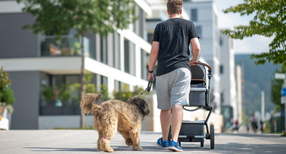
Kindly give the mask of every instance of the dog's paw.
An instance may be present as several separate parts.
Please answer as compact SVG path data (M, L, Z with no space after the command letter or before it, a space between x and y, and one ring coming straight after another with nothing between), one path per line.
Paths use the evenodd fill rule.
M108 148L103 151L107 152L111 152L115 151L111 148Z
M138 151L142 151L143 149L143 148L139 146L137 147L132 148L132 150Z
M128 139L125 141L126 145L131 146L132 144L132 140L130 139Z

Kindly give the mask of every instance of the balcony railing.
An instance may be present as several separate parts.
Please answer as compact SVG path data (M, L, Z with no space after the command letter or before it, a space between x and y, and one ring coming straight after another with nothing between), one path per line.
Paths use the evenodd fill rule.
M54 36L41 36L40 39L40 48L41 56L80 56L81 54L80 43L81 43L79 38L78 37L66 36L62 36L61 40L56 40ZM83 41L84 47L84 49L86 56L89 56L90 50L90 42L88 38L84 37Z

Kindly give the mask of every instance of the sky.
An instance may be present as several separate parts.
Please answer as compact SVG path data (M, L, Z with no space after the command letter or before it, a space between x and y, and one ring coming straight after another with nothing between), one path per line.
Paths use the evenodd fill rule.
M241 17L239 13L231 13L225 14L221 11L231 6L235 6L244 2L243 0L213 0L219 12L218 19L218 25L220 29L233 29L234 26L243 25L249 25L249 21L253 19L254 15L246 16L248 15L242 16ZM257 35L255 35L251 37L246 37L242 40L234 40L235 53L238 54L253 54L251 53L259 54L263 52L268 52L269 50L269 45L273 39L273 37L269 38Z

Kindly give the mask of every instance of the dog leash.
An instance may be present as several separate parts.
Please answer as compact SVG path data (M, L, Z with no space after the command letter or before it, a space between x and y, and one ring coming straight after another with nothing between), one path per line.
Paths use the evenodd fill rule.
M151 77L149 81L146 89L142 92L140 92L142 93L137 96L139 97L145 93L146 91L149 92L150 92L153 81L153 77Z

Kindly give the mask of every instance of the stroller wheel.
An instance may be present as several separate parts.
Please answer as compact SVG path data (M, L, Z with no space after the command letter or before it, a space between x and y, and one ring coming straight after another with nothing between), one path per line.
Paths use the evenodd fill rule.
M214 133L214 125L210 125L210 145L211 149L214 149L214 136L215 138Z
M200 146L203 147L204 147L204 142L200 142Z

